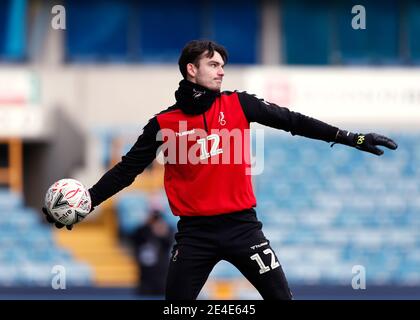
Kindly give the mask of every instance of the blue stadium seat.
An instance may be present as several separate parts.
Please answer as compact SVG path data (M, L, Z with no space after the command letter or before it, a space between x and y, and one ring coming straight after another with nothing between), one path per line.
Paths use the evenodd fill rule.
M19 278L20 280L20 271L18 267L17 269L17 265L12 262L10 263L1 263L0 266L0 286L7 287L13 286L17 286L21 284Z
M7 214L7 210L21 207L23 202L22 201L22 195L9 190L10 189L0 189L0 215Z
M148 194L140 191L132 191L130 192L125 192L119 196L116 204L120 231L124 235L129 235L139 226L145 224L150 209L154 206L153 202L157 202L158 209L162 210L165 219L168 224L175 228L178 221L178 217L174 216L170 210L168 202L163 194L159 195L154 195L154 199L159 198L153 201L150 199Z
M57 247L52 236L52 229L41 222L38 212L32 209L23 206L21 195L2 190L0 193L0 248L0 286L51 286L51 278L52 280L51 268L55 265L76 265L77 271L75 276L71 275L69 284L73 283L76 285L91 285L93 277L92 272L88 266L78 266L73 257L68 251Z
M149 209L146 194L139 192L127 192L118 197L118 200L116 205L117 209L119 226L121 232L125 235L129 235L139 226L145 223L146 221Z
M69 262L62 265L66 268L66 279L70 285L75 286L88 286L93 284L93 272L92 268L88 265L84 263L76 262Z
M420 258L410 256L420 245L420 140L418 134L391 135L399 144L398 152L386 152L380 159L345 146L338 145L326 152L325 145L317 141L294 137L288 137L283 134L272 133L265 137L266 150L265 157L265 170L261 175L254 177L254 181L258 204L257 213L264 226L265 234L275 249L289 278L296 284L348 283L353 265L365 265L368 281L378 284L392 284L401 281L410 284L419 284ZM312 162L307 159L317 159Z
M219 279L225 279L223 280L236 278L242 275L241 274L233 265L226 261L219 261L214 268L211 273L211 276L215 277Z

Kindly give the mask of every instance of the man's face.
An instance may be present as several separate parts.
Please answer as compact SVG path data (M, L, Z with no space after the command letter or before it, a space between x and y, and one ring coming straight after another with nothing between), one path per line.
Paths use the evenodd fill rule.
M224 62L220 54L215 50L213 57L209 58L205 56L206 52L202 54L202 55L197 68L193 63L188 66L189 76L189 80L202 86L214 91L220 91L224 75Z

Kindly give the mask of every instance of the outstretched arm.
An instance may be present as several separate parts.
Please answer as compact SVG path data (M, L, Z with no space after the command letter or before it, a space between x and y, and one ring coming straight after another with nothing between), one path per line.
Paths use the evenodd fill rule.
M141 174L148 165L155 159L157 149L162 142L156 140L156 136L159 130L159 125L156 117L153 117L144 128L144 130L136 142L125 156L123 156L121 161L103 175L101 179L93 186L89 190L92 201L92 208L98 205L124 188L128 186L133 182L137 175Z
M343 144L357 148L357 149L379 155L383 155L383 150L376 147L377 145L386 147L393 150L397 149L397 144L392 140L384 136L375 133L363 134L352 133L338 128L318 120L265 101L245 92L238 92L238 96L245 115L249 122L256 122L271 127L284 130L289 132L293 135L299 135L314 139L322 140L327 142L331 142Z

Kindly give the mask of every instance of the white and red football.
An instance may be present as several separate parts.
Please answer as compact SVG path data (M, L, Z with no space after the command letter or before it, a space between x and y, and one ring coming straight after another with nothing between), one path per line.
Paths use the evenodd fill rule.
M45 197L45 207L52 218L65 225L71 225L81 221L91 212L91 199L88 191L82 183L74 179L67 178L59 180L50 186Z

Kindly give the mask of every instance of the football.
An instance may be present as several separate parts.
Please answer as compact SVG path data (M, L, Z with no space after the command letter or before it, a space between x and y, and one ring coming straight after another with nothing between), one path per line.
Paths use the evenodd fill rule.
M83 184L76 180L67 178L59 180L50 186L45 197L45 206L48 212L56 221L66 225L71 225L81 221L91 212L91 199L88 191Z

